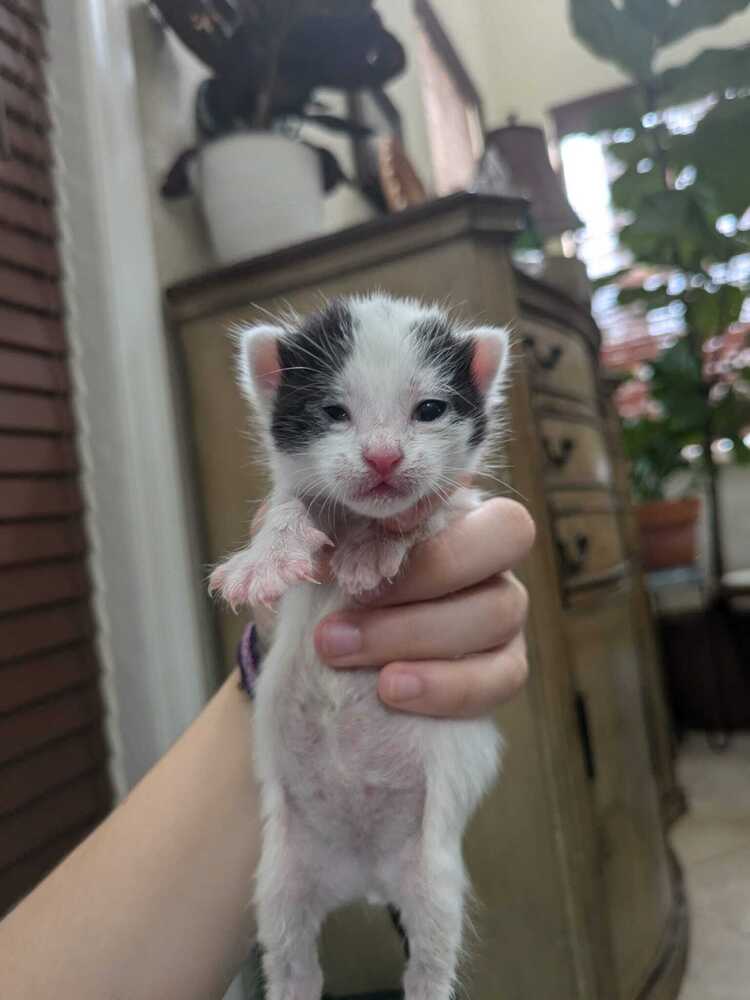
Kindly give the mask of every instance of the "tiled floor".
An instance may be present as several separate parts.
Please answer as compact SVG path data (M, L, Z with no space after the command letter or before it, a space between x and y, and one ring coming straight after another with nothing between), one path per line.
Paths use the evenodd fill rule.
M679 760L679 777L690 804L689 812L673 828L673 843L684 867L690 904L691 922L690 954L687 975L679 1000L748 1000L750 996L750 733L735 735L728 750L718 754L710 750L702 734L690 734L682 748Z

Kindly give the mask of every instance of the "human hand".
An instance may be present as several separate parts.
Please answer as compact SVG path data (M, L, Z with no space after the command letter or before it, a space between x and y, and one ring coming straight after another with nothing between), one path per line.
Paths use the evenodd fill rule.
M319 656L332 668L382 667L377 687L382 701L392 708L424 715L454 717L476 717L488 714L523 688L528 670L523 630L528 603L527 592L511 572L532 548L535 531L531 517L521 505L509 499L495 498L456 521L438 535L414 547L404 575L387 588L380 597L363 608L334 613L318 625L314 637Z

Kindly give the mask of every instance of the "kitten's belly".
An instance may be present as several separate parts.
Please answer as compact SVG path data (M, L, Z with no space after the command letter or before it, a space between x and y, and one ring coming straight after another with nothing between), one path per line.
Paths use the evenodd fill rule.
M278 761L282 784L290 809L299 813L307 827L357 852L368 852L376 845L379 852L395 851L421 830L426 788L425 768L421 755L414 752L406 731L408 723L402 718L395 718L383 708L377 696L375 674L348 676L343 683L350 689L350 698L335 706L311 706L303 702L287 705L287 738L279 749Z
M288 807L300 817L305 827L327 841L361 854L396 851L421 831L426 791L425 741L419 737L425 721L387 710L377 696L377 672L373 670L335 671L321 663L313 653L312 631L319 620L342 602L338 593L326 595L322 588L299 587L283 608L279 628L297 637L275 642L266 660L258 690L258 734L269 750L269 772L281 786Z

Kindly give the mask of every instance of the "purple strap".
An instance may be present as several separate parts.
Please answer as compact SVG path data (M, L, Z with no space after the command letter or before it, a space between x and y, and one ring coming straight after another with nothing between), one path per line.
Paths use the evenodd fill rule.
M255 625L251 623L245 629L238 646L236 658L240 673L240 688L246 692L250 698L254 698L256 684L260 671L260 660L257 631Z

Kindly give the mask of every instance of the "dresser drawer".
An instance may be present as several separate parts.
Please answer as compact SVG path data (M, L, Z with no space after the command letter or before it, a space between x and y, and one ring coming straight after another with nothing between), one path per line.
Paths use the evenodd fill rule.
M603 432L593 421L562 416L552 412L542 411L539 415L539 437L543 455L545 484L551 489L568 489L594 486L608 488L614 478Z
M621 578L626 573L626 558L617 513L606 501L592 509L569 508L556 497L551 499L552 525L562 588L567 593L610 583Z
M574 331L539 320L523 318L521 339L527 362L529 376L533 389L549 392L565 398L586 400L593 403L596 398L596 384L591 353L581 336Z

